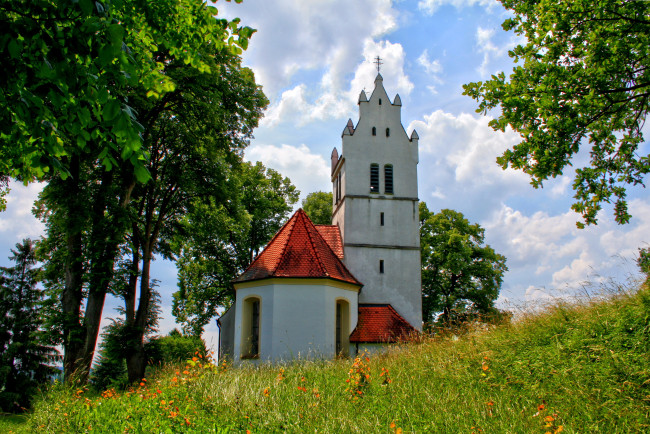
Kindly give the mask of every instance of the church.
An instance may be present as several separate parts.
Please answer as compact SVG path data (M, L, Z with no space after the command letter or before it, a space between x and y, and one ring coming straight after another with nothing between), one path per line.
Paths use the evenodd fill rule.
M331 174L333 197L332 225L314 225L302 209L298 210L277 233L247 269L233 281L236 302L217 320L220 329L219 356L240 363L245 360L268 362L352 356L364 350L374 352L392 343L403 341L422 330L421 277L417 178L418 150L418 134L414 131L408 136L401 122L401 101L398 95L391 101L383 85L382 75L378 74L370 97L362 90L359 97L359 119L356 125L350 119L343 130L341 154L334 148L331 155Z

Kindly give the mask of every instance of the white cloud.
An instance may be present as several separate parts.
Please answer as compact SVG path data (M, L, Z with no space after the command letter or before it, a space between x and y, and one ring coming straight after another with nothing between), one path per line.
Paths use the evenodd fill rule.
M349 88L347 90L335 85L335 75L331 69L322 76L320 88L310 89L303 83L283 92L277 102L271 105L267 111L260 125L270 127L283 123L291 125L302 126L310 122L354 116L357 100L360 90L372 85L377 74L373 61L378 55L381 59L382 64L382 74L386 87L407 96L412 90L414 86L404 71L405 55L403 47L399 44L394 44L387 41L374 41L368 38L363 45L363 59L357 66Z
M37 183L32 183L27 186L25 186L20 183L12 181L10 184L10 193L7 197L7 208L5 212L0 213L0 236L3 240L2 246L6 242L13 246L24 238L30 238L35 239L44 234L44 225L32 215L33 204L44 185Z
M524 40L523 37L519 37L515 35L510 35L509 38L500 45L495 44L493 40L496 34L494 29L483 28L479 26L476 31L476 43L478 52L483 55L483 59L481 65L476 69L482 77L485 77L496 71L491 71L491 65L497 60L505 58L509 51ZM504 33L500 33L499 36L503 37Z
M318 0L312 1L278 0L273 2L263 1L246 1L239 5L218 2L219 13L225 17L246 16L242 24L257 28L259 33L252 38L248 49L244 54L245 62L253 68L267 95L272 98L292 81L296 74L323 70L326 77L324 83L337 91L344 87L346 76L354 70L367 40L379 38L397 28L397 12L393 7L391 0Z
M428 15L433 15L441 6L450 5L458 9L466 7L471 7L477 5L485 8L489 10L497 4L496 0L421 0L418 4L418 9L419 9Z
M245 157L247 161L261 161L266 166L275 169L285 176L289 177L294 185L301 191L301 199L313 191L331 191L329 165L321 155L313 154L309 148L303 144L296 147L284 144L278 146L272 145L254 144L246 150Z
M420 138L420 158L426 160L435 159L436 164L443 166L446 171L453 171L455 181L477 187L498 184L509 185L528 185L528 177L520 172L509 169L504 171L496 163L496 157L500 155L508 148L513 146L520 141L520 136L509 129L504 133L494 131L488 124L490 118L463 113L457 116L438 109L429 115L425 115L423 121L412 121L408 128L409 131L416 129Z
M440 76L443 69L441 64L438 59L431 60L429 57L428 51L426 48L422 53L417 60L418 64L423 67L426 73L431 77L434 82L442 85L443 81ZM427 88L434 95L438 93L436 88L432 85L428 85Z

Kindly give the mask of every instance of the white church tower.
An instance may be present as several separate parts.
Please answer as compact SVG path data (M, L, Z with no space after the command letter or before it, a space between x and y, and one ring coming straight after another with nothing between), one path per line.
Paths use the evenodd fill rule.
M356 127L350 119L342 134L342 152L340 156L335 147L332 153L333 211L332 223L340 228L344 251L344 264L364 286L359 294L359 307L388 304L417 330L422 330L421 278L417 175L418 153L418 135L414 130L409 138L401 122L401 100L397 94L392 103L383 86L383 78L379 73L375 80L375 87L369 98L363 90L359 98L359 120Z

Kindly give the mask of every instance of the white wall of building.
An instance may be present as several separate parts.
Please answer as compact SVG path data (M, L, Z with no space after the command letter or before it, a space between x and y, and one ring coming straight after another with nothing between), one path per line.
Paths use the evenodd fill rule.
M298 359L335 358L336 302L341 299L347 301L349 308L349 330L344 334L347 338L357 325L358 315L358 287L329 279L287 279L276 278L259 281L235 284L236 292L234 336L234 361L240 363L243 343L242 330L246 328L242 325L244 301L251 296L261 299L260 320L260 339L259 358L252 363Z

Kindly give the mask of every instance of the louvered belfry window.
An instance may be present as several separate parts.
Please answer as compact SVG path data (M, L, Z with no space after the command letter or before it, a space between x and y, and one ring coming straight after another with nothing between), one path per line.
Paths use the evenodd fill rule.
M388 194L393 194L394 190L393 189L393 166L391 165L386 165L384 166L385 188L385 193Z
M370 167L370 192L373 193L379 193L379 166L380 165L372 163Z

